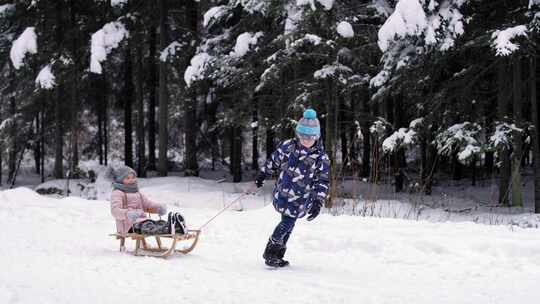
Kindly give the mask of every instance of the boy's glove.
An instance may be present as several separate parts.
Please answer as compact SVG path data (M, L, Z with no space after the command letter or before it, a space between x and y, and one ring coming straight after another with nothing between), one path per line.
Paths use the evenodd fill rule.
M160 205L157 213L158 213L159 216L162 216L166 214L167 210L166 206L164 205Z
M145 213L143 211L139 210L130 210L126 212L126 214L127 218L132 222L136 221L138 218L145 217Z
M322 202L318 200L315 200L311 208L308 212L308 214L307 221L311 221L317 217L319 215L321 207L322 207Z
M265 177L263 173L259 173L256 178L255 181L255 185L256 183L257 188L259 188L263 187L264 183Z

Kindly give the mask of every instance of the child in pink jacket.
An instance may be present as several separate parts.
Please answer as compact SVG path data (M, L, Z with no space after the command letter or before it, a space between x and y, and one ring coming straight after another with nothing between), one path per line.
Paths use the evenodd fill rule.
M139 191L137 183L136 172L127 166L123 166L112 171L114 182L112 183L113 189L111 196L111 213L116 220L117 232L124 236L130 231L135 223L144 221L146 218L145 212L156 213L161 216L166 214L166 207L150 200Z

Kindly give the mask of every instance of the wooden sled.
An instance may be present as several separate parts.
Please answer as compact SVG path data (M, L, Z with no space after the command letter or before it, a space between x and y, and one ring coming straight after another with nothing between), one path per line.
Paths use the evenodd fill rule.
M198 243L199 236L201 231L199 230L188 230L188 234L172 234L148 235L133 233L128 233L125 237L117 233L111 234L109 235L115 237L120 240L120 251L125 253L125 242L126 238L130 238L136 241L134 253L135 256L149 256L166 258L176 252L186 254L192 251ZM185 249L176 249L177 244L187 240L192 240L191 245ZM162 246L161 238L168 238L172 239L171 247L167 248ZM155 238L157 247L149 247L146 241L146 238Z

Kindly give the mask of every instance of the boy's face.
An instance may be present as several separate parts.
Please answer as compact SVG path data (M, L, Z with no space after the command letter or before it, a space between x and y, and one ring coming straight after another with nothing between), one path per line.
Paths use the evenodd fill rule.
M128 176L123 179L123 184L128 184L126 185L133 184L137 181L137 180L136 176L133 174L129 174Z
M303 146L307 148L311 148L314 145L315 141L314 139L308 138L300 137L300 142Z

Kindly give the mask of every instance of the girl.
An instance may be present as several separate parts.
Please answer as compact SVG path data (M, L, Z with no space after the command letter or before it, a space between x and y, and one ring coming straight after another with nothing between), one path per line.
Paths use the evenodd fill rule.
M286 249L286 245L297 219L309 215L306 220L310 221L317 217L328 193L329 177L329 160L319 140L320 136L320 126L315 110L307 109L298 123L296 129L296 138L290 139L280 144L278 148L265 163L255 182L258 188L262 187L266 178L274 173L279 173L273 192L273 206L281 215L281 220L274 230L268 242L263 255L266 265L274 267L284 267L290 263L283 259Z
M123 236L130 232L134 224L144 221L146 218L145 212L156 213L162 216L166 214L166 207L150 200L145 196L139 192L136 175L135 171L129 167L123 166L112 171L114 182L112 183L113 189L111 196L111 213L116 220L117 232Z

